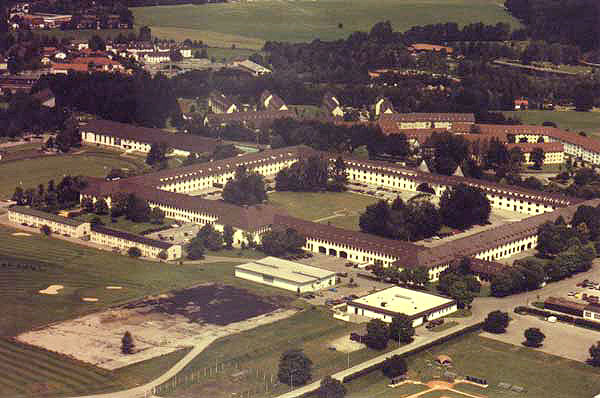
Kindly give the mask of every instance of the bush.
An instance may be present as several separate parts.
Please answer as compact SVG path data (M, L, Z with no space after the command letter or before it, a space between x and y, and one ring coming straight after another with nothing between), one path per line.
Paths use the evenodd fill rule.
M141 251L139 248L135 247L132 247L128 249L128 252L127 252L130 257L135 257L133 258L139 257L142 255Z
M52 232L49 226L45 225L43 225L40 229L40 230L44 235L49 236L53 233Z

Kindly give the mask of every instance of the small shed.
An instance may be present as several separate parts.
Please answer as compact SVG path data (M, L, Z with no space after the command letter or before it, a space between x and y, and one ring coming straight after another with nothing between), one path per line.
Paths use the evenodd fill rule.
M452 365L452 360L449 356L445 355L440 355L436 357L436 362L441 365L448 366Z

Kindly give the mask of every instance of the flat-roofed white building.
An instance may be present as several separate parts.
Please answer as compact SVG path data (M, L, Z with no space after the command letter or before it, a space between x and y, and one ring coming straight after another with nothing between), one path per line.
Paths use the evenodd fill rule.
M310 292L329 287L334 286L336 282L336 273L319 268L273 257L267 257L260 260L240 265L236 267L235 272L236 277L271 286L299 293Z
M385 322L391 323L393 319L402 315L408 316L412 321L414 327L418 326L426 322L448 315L457 311L457 304L455 300L430 293L394 286L357 299L352 301L347 304L347 313L353 315L358 315L376 319L380 319Z

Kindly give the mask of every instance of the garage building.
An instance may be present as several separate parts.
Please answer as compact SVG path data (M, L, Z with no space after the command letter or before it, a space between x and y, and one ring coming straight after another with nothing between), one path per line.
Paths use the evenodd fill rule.
M413 326L415 327L432 320L446 316L457 311L457 304L455 300L445 297L420 291L395 286L374 293L349 302L347 306L347 313L353 315L358 315L373 318L380 319L385 322L391 323L393 319L402 315L408 316L412 321Z
M336 273L315 267L273 257L267 257L265 258L237 266L235 270L235 276L244 279L299 293L310 292L333 286L336 282Z

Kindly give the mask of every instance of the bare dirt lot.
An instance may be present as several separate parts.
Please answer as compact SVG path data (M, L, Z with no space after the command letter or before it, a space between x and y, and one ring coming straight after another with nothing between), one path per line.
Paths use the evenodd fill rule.
M228 286L210 284L175 292L78 318L19 335L17 340L64 354L106 369L115 369L172 352L185 347L205 345L219 338L291 316L296 311L282 309L280 304L285 304L285 300L277 297L267 299L256 296L244 290ZM133 335L135 346L134 355L121 355L121 339L127 330Z

